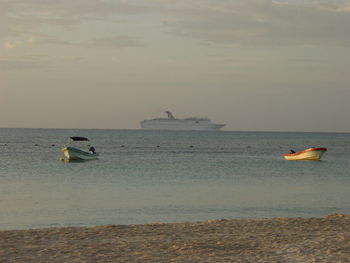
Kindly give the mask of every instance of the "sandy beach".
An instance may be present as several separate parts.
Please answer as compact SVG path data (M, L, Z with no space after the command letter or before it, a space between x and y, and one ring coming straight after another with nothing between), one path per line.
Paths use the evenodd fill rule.
M88 227L74 227L22 230L0 231L0 262L21 262L25 263L34 262L145 262L350 262L350 215L343 215L336 214L320 218L290 218L216 220L203 222L187 223L132 225L112 225Z

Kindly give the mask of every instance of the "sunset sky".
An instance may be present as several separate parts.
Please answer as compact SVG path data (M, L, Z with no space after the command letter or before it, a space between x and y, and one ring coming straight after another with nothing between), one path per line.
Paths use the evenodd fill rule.
M0 127L89 128L138 129L140 120L164 116L164 110L170 110L178 117L208 117L216 123L227 123L225 130L258 131L315 131L350 132L350 0L129 0L0 0Z

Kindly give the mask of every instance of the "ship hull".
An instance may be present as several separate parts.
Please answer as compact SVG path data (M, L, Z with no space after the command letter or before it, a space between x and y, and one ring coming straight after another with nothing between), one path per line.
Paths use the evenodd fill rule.
M219 124L195 122L189 122L167 121L159 121L145 120L140 123L140 124L143 129L150 130L168 130L189 131L215 131L219 130L226 125L222 124Z

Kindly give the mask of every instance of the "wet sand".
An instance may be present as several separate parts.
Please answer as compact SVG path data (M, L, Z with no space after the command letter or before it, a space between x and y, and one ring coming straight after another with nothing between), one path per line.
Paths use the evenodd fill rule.
M22 230L0 231L0 262L8 263L13 262L19 263L42 262L89 262L93 263L100 262L200 262L303 262L350 262L350 215L340 215L336 214L320 218L286 218L217 220L202 222L190 223L132 225L113 225L89 227L75 227Z

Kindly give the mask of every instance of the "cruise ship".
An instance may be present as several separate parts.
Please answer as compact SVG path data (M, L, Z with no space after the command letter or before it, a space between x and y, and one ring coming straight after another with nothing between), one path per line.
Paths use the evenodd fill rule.
M194 117L181 119L175 118L172 112L166 111L168 118L157 118L148 120L144 120L140 122L141 128L149 130L184 130L191 131L189 130L196 131L216 131L220 129L226 125L224 124L216 124L212 122L207 118L198 118Z

